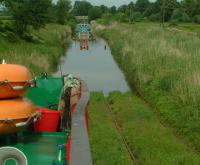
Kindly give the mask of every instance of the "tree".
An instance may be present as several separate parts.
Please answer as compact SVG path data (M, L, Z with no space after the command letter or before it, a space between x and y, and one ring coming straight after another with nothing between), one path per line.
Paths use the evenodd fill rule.
M189 22L190 20L189 16L179 8L180 9L175 9L172 14L171 19L172 21L183 22Z
M88 16L89 9L93 7L92 6L89 2L85 1L75 1L74 8L73 7L73 12L75 16Z
M90 20L94 20L100 18L102 14L101 8L97 6L95 6L91 8L90 9L88 13L89 18Z
M163 16L163 22L168 21L169 21L171 17L174 10L177 9L179 4L178 4L176 0L162 0L161 12Z
M7 0L5 1L4 1L6 6L11 13L12 16L14 20L14 26L17 34L21 36L27 31L28 26L32 26L33 28L38 29L45 26L45 24L50 20L48 10L52 3L51 4L51 0Z
M118 12L117 11L116 6L112 6L110 9L110 13L114 15Z
M118 9L117 12L126 13L127 7L129 6L125 5L121 5Z
M149 0L137 0L135 5L136 11L141 12L139 13L144 13L147 8L148 8L149 4Z
M57 21L58 23L63 25L64 23L65 25L65 21L68 14L70 7L71 9L71 4L69 0L59 0L57 3Z
M104 5L101 5L100 8L102 13L107 13L108 11L108 7Z
M121 12L120 12L115 15L115 19L120 22L128 22L128 19L126 14Z
M184 0L181 2L181 6L186 13L192 18L194 18L194 16L199 14L200 16L200 0Z
M135 9L134 3L132 2L130 2L127 7L126 10L126 15L128 16L129 22L129 23L133 23L134 22L133 13Z

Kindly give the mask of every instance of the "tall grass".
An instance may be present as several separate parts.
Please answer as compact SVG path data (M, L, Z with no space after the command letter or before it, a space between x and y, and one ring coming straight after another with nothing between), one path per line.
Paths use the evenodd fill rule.
M157 24L147 23L140 23L132 25L115 23L103 28L101 24L101 28L96 27L99 34L106 39L107 39L111 47L115 59L126 75L126 77L132 87L137 89L145 99L158 109L157 110L168 123L175 128L176 132L183 136L200 152L200 55L200 38L197 36L175 31L169 31L162 28Z
M28 42L19 38L15 39L15 42L10 42L11 37L5 37L4 33L0 33L0 62L3 58L4 59L9 63L15 63L25 65L36 75L42 72L47 72L49 73L54 72L58 64L60 56L63 54L63 45L66 41L65 40L69 35L69 27L54 24L50 24L45 27L46 28L41 29L38 31L33 30L32 29L31 34L38 38L39 42L35 43L36 42Z

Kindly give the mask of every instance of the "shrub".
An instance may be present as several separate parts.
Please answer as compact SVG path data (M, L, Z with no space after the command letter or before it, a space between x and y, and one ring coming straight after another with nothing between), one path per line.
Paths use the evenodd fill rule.
M17 35L16 37L16 34L10 31L6 31L5 34L5 36L9 42L11 42L16 43L19 39Z
M182 16L181 21L184 22L191 22L191 18L189 17L187 13L183 12L185 13L182 13Z
M196 15L194 18L194 22L200 24L200 15Z
M102 15L102 19L99 19L99 20L102 24L106 25L110 24L111 20L113 20L113 15L110 13L106 13Z
M172 20L170 21L168 26L177 26L179 21L174 19L175 20Z
M159 21L161 16L160 15L159 13L155 14L151 14L149 17L149 20L152 21Z
M175 9L172 14L171 18L171 22L173 19L173 21L178 22L190 22L191 19L190 18L187 13L183 12L179 9Z
M134 12L133 14L133 18L135 22L140 22L143 18L143 17L142 13L138 12Z
M128 18L126 14L120 12L115 15L115 20L119 21L120 22L128 22Z

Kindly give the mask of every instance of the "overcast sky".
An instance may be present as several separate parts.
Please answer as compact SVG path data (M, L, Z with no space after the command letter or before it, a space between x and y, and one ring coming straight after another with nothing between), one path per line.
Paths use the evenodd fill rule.
M132 1L134 0L86 0L89 2L93 5L103 5L101 4L108 6L109 6L109 7L114 5L118 7L123 4L127 4ZM77 0L72 0L70 1L74 3L76 1ZM55 2L58 0L54 0Z

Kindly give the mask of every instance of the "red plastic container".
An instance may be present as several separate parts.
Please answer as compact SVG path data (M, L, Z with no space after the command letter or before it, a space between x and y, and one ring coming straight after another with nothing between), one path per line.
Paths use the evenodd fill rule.
M37 121L34 125L34 130L37 132L56 132L57 130L60 117L60 112L55 110L52 110L45 108L40 107L35 109L41 111L41 120Z

